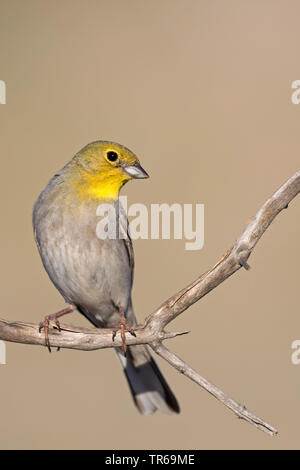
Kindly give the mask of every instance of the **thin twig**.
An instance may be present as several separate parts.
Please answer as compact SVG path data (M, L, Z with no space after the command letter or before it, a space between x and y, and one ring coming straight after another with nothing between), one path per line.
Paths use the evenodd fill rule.
M200 375L177 356L165 347L162 343L150 345L155 352L164 359L177 370L207 391L237 415L241 419L245 420L259 429L273 436L277 434L277 430L261 419L256 416L245 407L231 398L220 389Z

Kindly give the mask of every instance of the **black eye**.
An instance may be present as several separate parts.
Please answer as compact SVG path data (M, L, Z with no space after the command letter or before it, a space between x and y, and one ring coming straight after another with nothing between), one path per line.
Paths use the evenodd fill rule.
M110 162L114 162L117 161L118 157L118 154L117 153L113 151L109 151L108 153L107 151L107 158Z

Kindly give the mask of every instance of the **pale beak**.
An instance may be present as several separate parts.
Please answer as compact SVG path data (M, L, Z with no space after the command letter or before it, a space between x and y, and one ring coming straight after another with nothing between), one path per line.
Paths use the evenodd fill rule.
M139 163L135 163L134 165L123 167L123 171L133 178L140 179L145 178L149 178L149 176L147 172L145 171Z

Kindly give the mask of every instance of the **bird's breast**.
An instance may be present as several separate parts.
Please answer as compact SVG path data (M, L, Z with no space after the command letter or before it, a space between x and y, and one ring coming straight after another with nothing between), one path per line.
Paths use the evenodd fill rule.
M100 220L97 215L99 204L93 204L77 207L73 205L65 207L63 203L53 203L49 205L42 200L35 207L33 220L36 238L44 266L51 280L68 302L76 305L91 315L101 316L104 324L109 316L116 310L116 306L120 304L126 310L130 299L132 280L132 275L125 243L123 239L101 239L97 233L97 226ZM118 219L123 225L127 226L126 214L119 212Z

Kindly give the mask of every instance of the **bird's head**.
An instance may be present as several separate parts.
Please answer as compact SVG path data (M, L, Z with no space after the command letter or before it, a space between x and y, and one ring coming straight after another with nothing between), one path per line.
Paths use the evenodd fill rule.
M93 196L99 199L116 199L122 186L129 180L134 179L148 178L149 176L140 164L139 160L135 154L127 148L119 144L106 141L98 141L90 143L76 154L68 166L68 172L76 190L81 197L86 198Z

